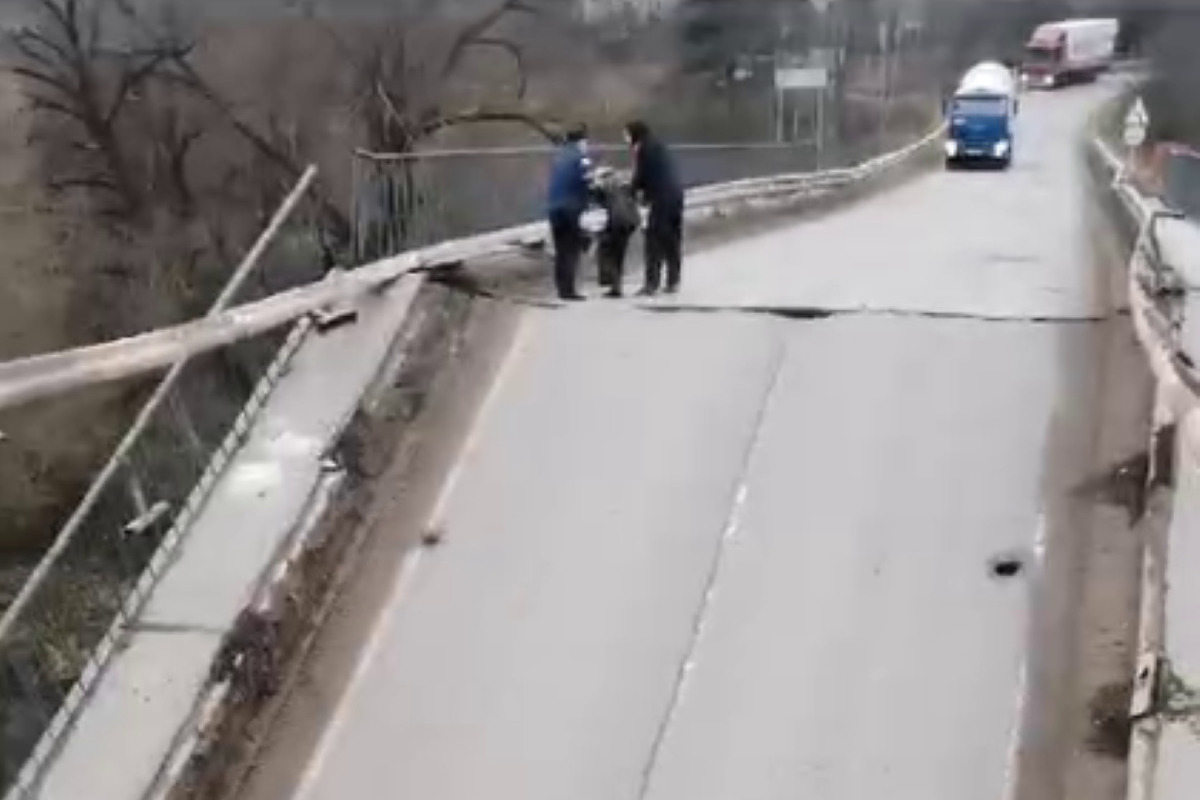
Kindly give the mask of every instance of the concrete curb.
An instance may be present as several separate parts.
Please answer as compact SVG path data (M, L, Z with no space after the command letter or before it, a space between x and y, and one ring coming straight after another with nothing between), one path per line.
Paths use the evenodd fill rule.
M326 528L321 524L346 476L344 469L331 465L308 499L305 510L291 543L255 596L246 613L257 619L279 620L294 589L293 583L303 561L325 543ZM144 800L168 800L197 758L202 756L208 744L208 734L220 724L228 704L235 701L236 691L234 676L227 676L213 682L199 697L190 719L152 786L144 795ZM234 659L245 659L246 655L235 655Z
M1112 191L1138 231L1128 269L1128 289L1130 308L1136 335L1157 383L1152 437L1150 443L1151 469L1145 488L1150 497L1150 520L1143 526L1144 542L1138 628L1137 665L1133 683L1134 691L1130 709L1131 727L1126 800L1152 800L1156 795L1156 777L1164 727L1161 717L1161 687L1166 660L1166 606L1169 524L1160 521L1172 512L1161 502L1162 489L1168 487L1171 476L1166 473L1183 468L1200 468L1200 436L1196 436L1200 398L1180 371L1180 363L1163 333L1170 328L1164 325L1141 280L1151 269L1149 249L1154 246L1153 222L1163 207L1157 200L1145 197L1122 180L1123 166L1120 157L1098 136L1090 144L1102 167L1098 172L1112 180Z
M259 658L271 671L266 692L246 691L246 681L255 682L254 672L214 679L198 701L188 729L175 746L151 791L142 800L222 796L239 787L249 763L282 708L278 701L288 695L346 585L356 573L374 531L366 513L372 501L371 479L405 448L404 431L420 420L422 403L412 404L410 395L396 387L409 384L409 371L432 359L434 374L415 388L419 392L432 392L441 372L456 355L454 314L443 314L438 293L452 290L431 287L434 295L425 302L418 298L404 327L356 411L336 437L328 455L325 480L314 489L291 543L261 586L243 618L266 621L274 631L264 663L262 652L242 652L237 658ZM239 646L236 630L226 639L232 649ZM363 455L364 445L377 451Z

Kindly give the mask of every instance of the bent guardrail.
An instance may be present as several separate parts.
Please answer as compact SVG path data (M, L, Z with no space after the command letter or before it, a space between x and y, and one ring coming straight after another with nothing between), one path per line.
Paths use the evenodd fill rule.
M111 342L0 363L0 409L86 386L121 380L168 367L179 359L222 348L250 339L323 309L350 302L410 274L444 267L499 258L545 243L549 239L546 223L535 222L416 249L348 271L335 271L318 282L279 293L258 302L237 306L195 321ZM686 217L693 222L737 212L741 206L777 203L858 183L886 172L936 143L942 134L942 126L905 148L845 169L753 179L694 189L689 193Z

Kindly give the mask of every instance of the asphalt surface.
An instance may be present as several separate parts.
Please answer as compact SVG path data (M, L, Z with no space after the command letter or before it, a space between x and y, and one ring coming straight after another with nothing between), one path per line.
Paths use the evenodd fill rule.
M628 303L526 311L428 523L445 537L438 547L414 551L365 625L344 685L301 689L324 695L300 753L277 742L247 797L317 800L382 796L428 800L721 800L909 798L1003 800L1062 796L1062 759L1075 747L1066 726L1079 633L1071 607L1082 591L1078 555L1087 517L1075 512L1076 488L1098 469L1096 444L1113 415L1102 397L1108 365L1114 297L1084 210L1076 138L1105 89L1094 87L1026 98L1011 172L934 172L843 211L705 251L692 258L674 314ZM832 316L800 320L746 309L826 309Z

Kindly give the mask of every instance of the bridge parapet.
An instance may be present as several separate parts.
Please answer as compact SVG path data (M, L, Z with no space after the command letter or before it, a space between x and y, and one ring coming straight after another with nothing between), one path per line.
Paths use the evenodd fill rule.
M1107 137L1099 136L1091 142L1091 154L1109 179L1125 222L1135 234L1128 274L1128 297L1133 324L1157 383L1153 433L1151 438L1149 484L1152 491L1144 545L1137 664L1130 715L1132 726L1127 797L1131 800L1178 800L1195 795L1200 753L1195 733L1198 716L1193 688L1200 679L1200 641L1194 611L1200 597L1194 578L1200 563L1196 534L1200 513L1200 227L1131 177L1126 161Z

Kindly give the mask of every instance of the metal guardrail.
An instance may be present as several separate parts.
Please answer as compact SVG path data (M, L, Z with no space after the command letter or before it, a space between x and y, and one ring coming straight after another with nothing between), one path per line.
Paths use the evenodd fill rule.
M309 329L304 320L287 332L258 337L230 350L177 361L156 386L137 417L49 549L0 617L0 789L10 787L14 797L21 796L90 692L115 648L126 623L137 615L185 532ZM270 247L282 233L316 176L312 167L302 177L213 303L208 317L215 317L253 288L270 291L277 287L251 284Z
M356 259L370 261L434 243L515 225L542 216L543 197L555 151L550 145L541 146L427 151L393 154L357 151L354 161L354 223ZM690 187L817 168L820 162L818 145L812 141L781 143L705 144L672 144L672 148ZM630 168L628 147L595 143L589 150L596 161L618 168Z
M357 152L354 161L354 247L357 260L368 261L439 242L518 224L541 216L554 147L538 146L383 153ZM829 147L814 139L788 142L672 143L671 147L688 188L725 185L742 180L803 173L810 175L855 164L864 157L864 148L888 149L876 138L856 146ZM593 144L590 151L597 161L618 168L630 167L630 150L625 145ZM921 132L897 127L886 131L890 142L905 141Z
M167 366L171 368L33 576L0 619L0 789L9 788L11 798L23 797L78 712L118 644L123 628L138 611L289 361L310 329L309 315L324 307L350 301L409 274L433 267L495 257L548 236L544 222L508 228L411 251L235 307L229 307L313 179L309 173L284 204L205 319L107 344L0 364L0 406L68 388L127 377ZM693 189L688 196L688 218L730 213L743 204L782 202L871 178L903 162L940 139L940 127L909 146L850 168L759 177ZM192 398L210 396L214 384L227 389L232 381L238 388L222 393L223 403L199 416ZM277 331L299 320L286 334Z

